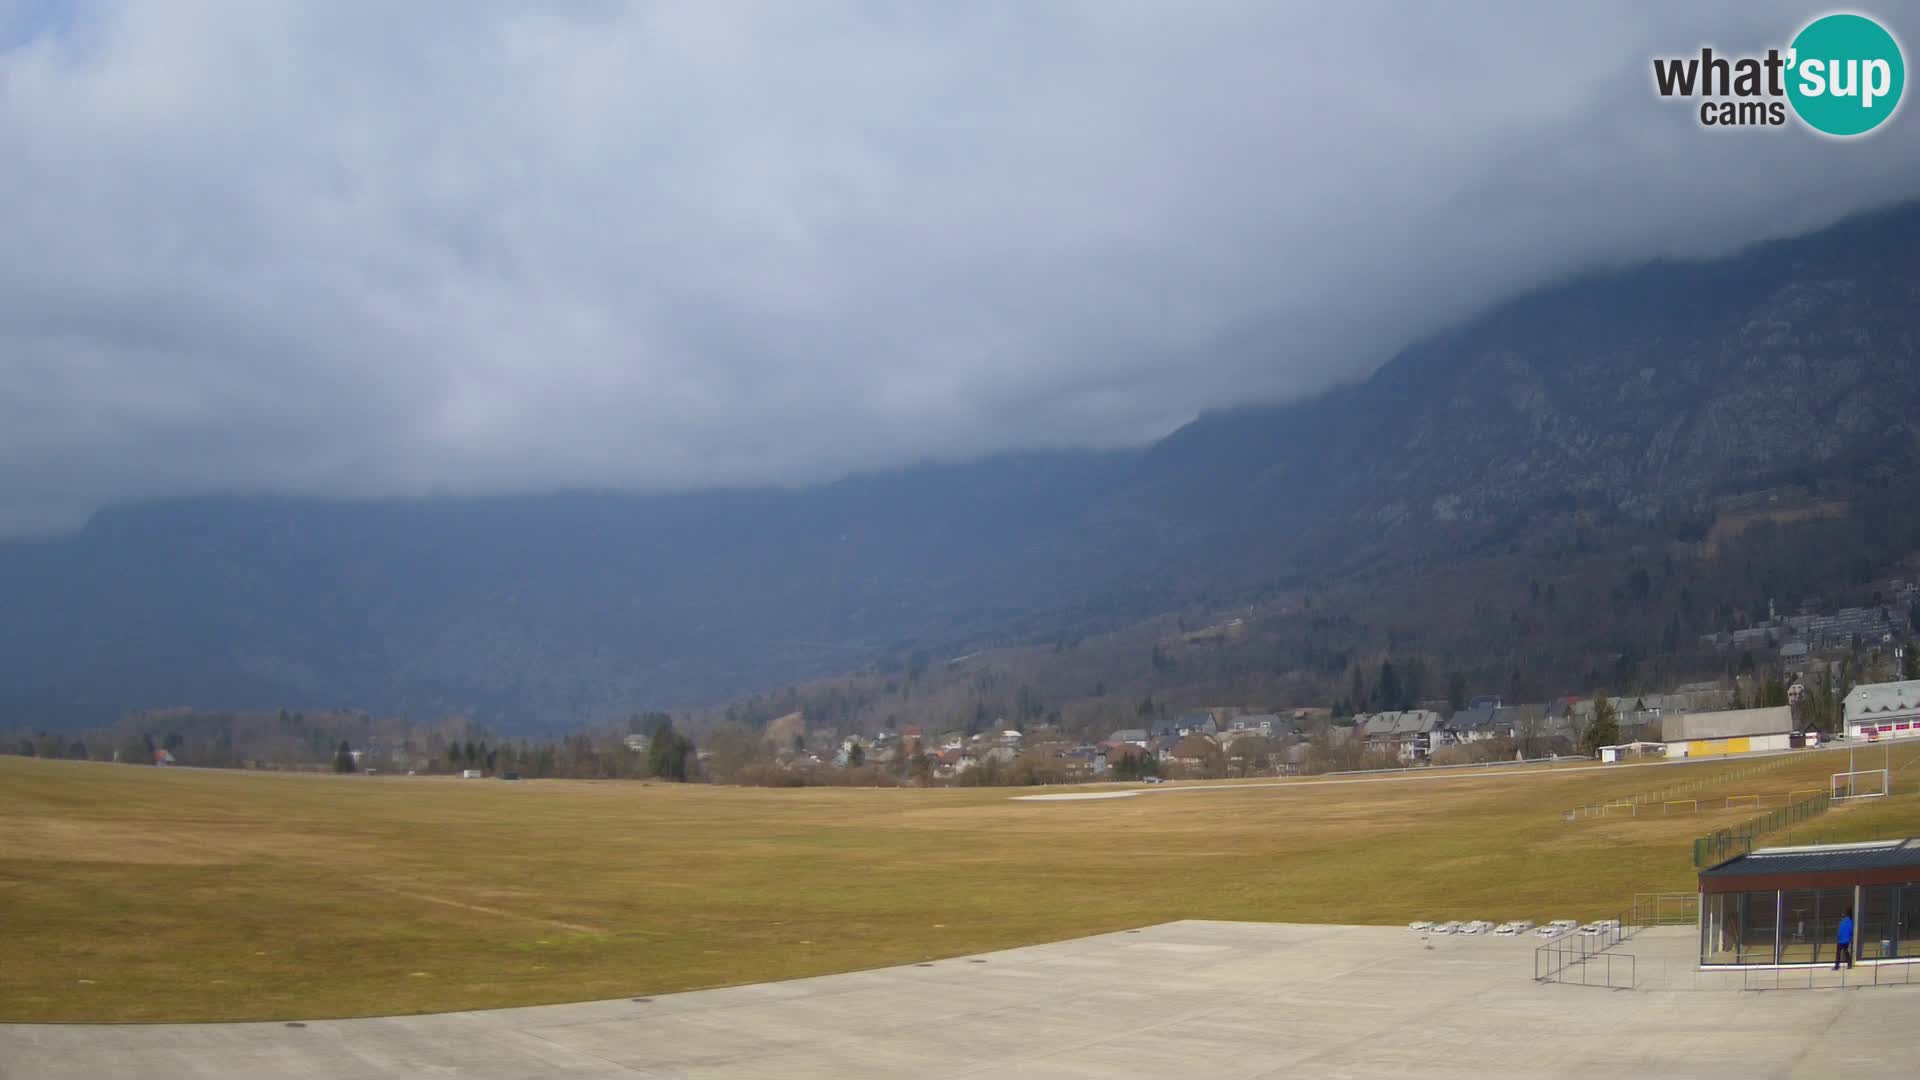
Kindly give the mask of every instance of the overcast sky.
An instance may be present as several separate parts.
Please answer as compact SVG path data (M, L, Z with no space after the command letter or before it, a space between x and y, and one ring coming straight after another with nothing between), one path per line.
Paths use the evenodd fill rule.
M1251 4L1185 0L578 3L0 0L0 533L66 527L111 500L216 491L370 494L810 482L856 470L1034 446L1142 444L1212 407L1297 396L1370 371L1403 345L1516 291L1589 266L1723 251L1916 195L1920 148L1911 106L1874 137L1841 143L1796 128L1714 132L1651 90L1651 56L1781 45L1818 9L1803 3L1595 4ZM1920 40L1920 13L1885 3L1893 31Z

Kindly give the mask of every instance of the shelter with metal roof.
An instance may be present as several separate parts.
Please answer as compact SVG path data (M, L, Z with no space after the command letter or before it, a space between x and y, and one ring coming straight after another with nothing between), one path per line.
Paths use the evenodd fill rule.
M1786 966L1834 963L1839 922L1849 912L1855 920L1855 960L1862 963L1913 962L1920 959L1920 838L1874 842L1756 849L1699 872L1701 966Z

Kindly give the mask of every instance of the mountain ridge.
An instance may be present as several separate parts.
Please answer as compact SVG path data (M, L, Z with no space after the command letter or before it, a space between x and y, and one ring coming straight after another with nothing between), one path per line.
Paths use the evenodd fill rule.
M1144 449L1031 451L861 474L804 489L754 488L656 495L601 493L359 500L219 495L104 508L74 535L0 543L0 583L12 601L0 615L0 722L60 728L102 722L128 709L188 703L229 707L356 706L379 712L464 713L504 731L551 731L640 709L705 703L909 654L1098 632L1183 606L1223 604L1358 573L1405 573L1521 536L1541 515L1572 512L1644 522L1698 518L1713 495L1784 481L1907 467L1920 452L1920 206L1908 205L1728 257L1584 275L1525 293L1403 350L1370 376L1306 400L1209 412Z

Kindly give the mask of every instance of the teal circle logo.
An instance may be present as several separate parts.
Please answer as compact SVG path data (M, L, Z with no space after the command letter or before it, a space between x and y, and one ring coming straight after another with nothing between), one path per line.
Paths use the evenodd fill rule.
M1795 112L1807 125L1827 135L1845 137L1866 134L1894 114L1904 89L1904 59L1898 43L1878 22L1860 15L1844 13L1824 16L1807 25L1791 42L1788 96Z

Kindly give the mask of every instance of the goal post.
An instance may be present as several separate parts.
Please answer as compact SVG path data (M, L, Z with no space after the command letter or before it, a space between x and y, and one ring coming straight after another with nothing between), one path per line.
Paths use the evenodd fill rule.
M1685 800L1668 800L1663 803L1663 814L1670 814L1676 812L1676 808L1684 808L1689 813L1697 811L1697 800L1687 799Z
M1744 795L1729 795L1725 797L1724 806L1730 809L1740 805L1758 806L1762 797L1758 794L1746 794Z
M1890 789L1890 770L1884 768L1877 770L1864 770L1832 774L1830 790L1832 799L1838 800L1887 796Z

